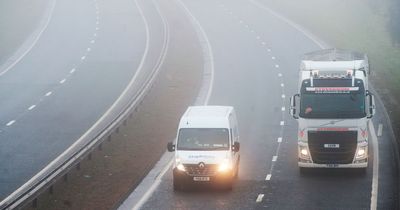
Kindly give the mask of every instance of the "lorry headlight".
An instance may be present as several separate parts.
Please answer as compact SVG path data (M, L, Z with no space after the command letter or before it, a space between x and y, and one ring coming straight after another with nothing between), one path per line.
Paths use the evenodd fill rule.
M222 163L219 164L218 169L219 172L225 172L231 169L232 167L232 166L229 160L225 159Z
M308 149L306 146L299 146L299 148L300 158L305 159L310 159L310 157Z
M356 158L357 159L361 159L366 158L367 154L368 151L366 146L362 147L359 147L357 151Z

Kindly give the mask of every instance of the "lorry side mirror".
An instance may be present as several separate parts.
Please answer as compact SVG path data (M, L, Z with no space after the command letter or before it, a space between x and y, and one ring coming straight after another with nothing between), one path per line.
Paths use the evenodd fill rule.
M168 142L167 146L167 150L170 152L176 151L175 150L175 146L172 142Z
M290 111L289 109L290 114L293 118L298 119L298 116L296 106L296 100L300 95L298 94L296 94L290 98Z
M369 111L367 119L368 118L372 118L375 114L376 111L375 106L375 100L374 95L369 92L367 92L368 100L369 98L368 109Z
M234 152L238 152L240 149L240 143L238 142L234 142L232 149Z

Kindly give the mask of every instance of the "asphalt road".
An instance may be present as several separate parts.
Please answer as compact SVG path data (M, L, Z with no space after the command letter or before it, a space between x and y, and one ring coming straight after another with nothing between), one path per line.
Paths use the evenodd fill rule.
M262 1L238 0L181 0L202 27L212 48L214 71L214 77L209 105L230 105L235 107L238 117L241 140L241 162L239 179L231 192L202 188L187 192L174 192L172 188L172 171L168 170L156 187L153 194L147 195L148 199L140 208L145 209L370 209L377 200L377 209L395 209L397 193L396 166L392 146L392 137L381 102L378 103L378 112L373 121L378 136L379 154L373 154L373 142L371 136L369 167L366 173L362 174L352 170L318 170L305 174L300 174L297 165L297 122L288 115L288 98L297 92L299 66L301 55L307 52L320 49L320 45L298 28L294 27L266 9L261 5L267 5L267 1ZM180 8L181 18L189 18L176 0L170 1L158 0L162 11L168 14L169 8ZM378 197L373 196L372 190L377 190ZM373 183L377 183L378 188L372 188ZM374 175L373 168L380 169ZM122 206L122 210L134 207ZM379 127L383 128L381 133Z
M25 50L20 56L20 60L7 70L1 68L0 88L0 199L4 198L27 181L71 145L97 121L117 99L135 75L138 74L134 85L139 86L143 80L153 68L160 56L160 47L164 41L162 23L155 10L143 11L131 0L100 1L94 0L56 0L54 9L43 32L31 48ZM156 18L143 19L143 12ZM144 70L138 73L140 65Z

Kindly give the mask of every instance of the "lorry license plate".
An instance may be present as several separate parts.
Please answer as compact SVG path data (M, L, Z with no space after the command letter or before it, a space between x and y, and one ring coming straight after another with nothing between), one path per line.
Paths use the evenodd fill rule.
M324 144L324 148L338 148L341 146L338 144Z
M210 181L210 177L193 177L193 180L196 181Z
M337 164L327 164L327 167L330 168L338 168L339 165Z

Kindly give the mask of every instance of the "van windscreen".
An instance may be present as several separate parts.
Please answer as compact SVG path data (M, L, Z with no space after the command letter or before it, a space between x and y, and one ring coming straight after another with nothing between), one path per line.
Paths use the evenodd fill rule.
M229 150L229 130L225 128L181 128L179 131L178 138L177 149L180 150Z

